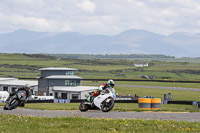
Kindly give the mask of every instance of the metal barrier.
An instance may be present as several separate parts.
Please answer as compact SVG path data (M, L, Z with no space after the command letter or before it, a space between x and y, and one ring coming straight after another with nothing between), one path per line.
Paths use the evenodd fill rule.
M194 101L166 101L165 99L167 105L168 104L180 104L189 105L193 105ZM54 103L54 99L50 99L52 100L29 100L25 103ZM115 100L115 103L138 103L138 100ZM84 100L80 99L76 99L78 100L71 100L67 103L79 103ZM69 100L68 98L67 100Z

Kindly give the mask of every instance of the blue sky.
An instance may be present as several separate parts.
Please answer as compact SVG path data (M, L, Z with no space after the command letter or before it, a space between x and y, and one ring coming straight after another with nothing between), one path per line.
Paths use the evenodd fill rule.
M27 29L37 31L57 32L72 31L78 32L86 34L99 34L112 35L117 34L123 31L131 29L141 29L146 30L165 35L168 35L174 32L179 32L200 33L200 0L0 0L0 33L12 32L18 29Z

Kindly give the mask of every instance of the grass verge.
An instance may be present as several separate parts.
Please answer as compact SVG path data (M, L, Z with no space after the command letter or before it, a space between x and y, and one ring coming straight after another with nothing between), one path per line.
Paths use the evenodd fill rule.
M27 104L26 103L25 108L32 109L51 110L79 110L79 103L58 103L30 103L32 104ZM162 104L161 110L152 110L155 111L161 111L178 112L199 112L199 109L195 108L197 107L192 105L187 105L169 104ZM146 110L140 110L137 103L115 103L115 105L112 111L140 111L148 111ZM2 103L0 105L2 107L5 105Z
M2 133L18 133L18 132L22 133L27 132L31 133L40 132L44 133L48 132L71 133L86 133L84 132L91 133L122 133L127 132L136 133L134 132L140 133L145 132L152 133L177 132L175 133L194 132L199 132L200 130L199 128L200 122L182 122L172 121L150 120L129 120L125 119L121 120L113 119L106 119L108 118L102 119L94 119L74 117L62 117L50 118L26 116L4 115L1 114L0 117L1 125L0 123L0 128Z

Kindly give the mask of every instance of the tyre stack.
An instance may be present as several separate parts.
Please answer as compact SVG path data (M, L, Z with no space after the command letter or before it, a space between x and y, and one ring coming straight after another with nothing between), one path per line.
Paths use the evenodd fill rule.
M159 98L139 98L138 101L138 105L139 109L148 110L152 109L153 110L160 110L161 108L161 99Z

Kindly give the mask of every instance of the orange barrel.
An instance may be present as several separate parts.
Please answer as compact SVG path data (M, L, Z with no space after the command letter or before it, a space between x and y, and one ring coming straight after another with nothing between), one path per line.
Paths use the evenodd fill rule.
M151 101L151 109L156 109L154 110L161 109L161 98L152 98Z
M139 98L138 101L138 105L139 109L151 109L151 99L149 98Z

